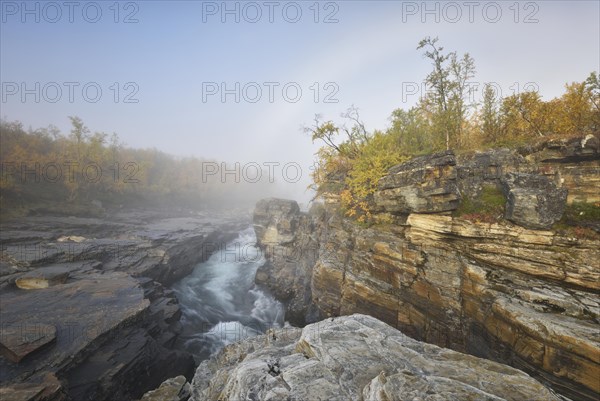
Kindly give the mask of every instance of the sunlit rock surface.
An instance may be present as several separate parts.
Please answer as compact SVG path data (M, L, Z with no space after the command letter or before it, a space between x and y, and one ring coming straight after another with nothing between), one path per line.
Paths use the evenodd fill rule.
M536 220L534 214L517 224L504 220L495 223L477 222L452 216L449 212L431 213L402 213L403 208L391 212L392 222L365 228L346 218L336 205L336 197L328 196L324 214L312 215L303 213L288 205L289 214L278 214L278 225L287 226L285 219L310 220L278 240L276 234L269 237L269 243L284 249L294 248L299 255L318 253L317 258L280 261L274 258L268 260L270 274L279 278L274 285L296 289L296 299L311 299L311 304L305 306L306 320L310 322L326 317L364 313L375 317L417 339L456 350L502 362L526 371L564 395L574 399L597 400L600 395L600 241L595 237L578 237L548 228L548 221L555 221L569 202L596 200L600 172L600 157L597 137L554 143L547 143L537 149L488 151L459 157L456 166L456 185L463 197L474 197L486 184L502 188L503 181L510 181L511 174L535 174L538 179L556 191L556 197L548 196L536 205L546 202L553 217L532 229L526 220ZM261 206L263 213L255 214L255 224L263 227L265 233L273 223L267 199ZM435 182L426 184L444 187L455 178L453 173L430 178ZM297 275L310 276L310 285L301 294L301 287L291 284ZM303 243L289 238L315 238L307 250ZM393 169L387 180L403 168ZM416 179L413 184L418 187L424 183Z
M70 269L67 266L55 265L54 266L42 267L28 272L18 277L15 281L16 286L21 289L36 289L47 288L55 285L62 284L68 279Z
M355 314L351 316L329 319L307 326L303 329L281 329L256 338L228 346L215 358L199 365L192 383L192 401L212 400L320 400L426 400L529 400L550 401L558 399L552 392L523 372L507 366L417 341L373 317Z

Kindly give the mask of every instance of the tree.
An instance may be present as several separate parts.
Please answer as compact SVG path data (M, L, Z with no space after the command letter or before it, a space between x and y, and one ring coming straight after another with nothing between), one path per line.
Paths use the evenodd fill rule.
M437 45L438 39L427 37L420 41L417 50L425 49L424 56L432 61L433 70L426 77L425 82L432 89L424 99L423 107L427 108L433 105L432 118L435 128L445 135L445 146L448 151L453 146L459 147L465 140L463 136L463 125L466 124L468 108L472 106L468 101L469 89L469 80L475 76L475 62L467 52L459 59L455 51L444 55L444 47Z
M592 72L584 82L584 87L592 107L592 120L593 126L591 127L594 132L600 130L600 73Z
M471 94L469 87L469 80L475 76L475 66L474 61L468 53L465 53L461 59L458 59L456 53L452 52L450 59L450 75L452 78L449 88L450 89L449 104L451 118L450 121L453 125L452 132L455 137L455 146L462 147L465 142L463 127L468 116L468 109L473 106L468 100ZM447 149L449 139L447 137Z
M424 57L428 58L432 61L433 71L426 77L425 81L433 90L430 95L437 109L435 114L438 121L438 126L440 126L445 134L446 149L450 149L450 133L448 125L448 98L450 90L449 70L446 68L445 63L451 56L450 54L446 55L442 54L443 47L437 45L438 38L433 38L427 37L420 41L417 50L425 48Z
M500 124L496 94L491 85L485 84L483 91L483 103L481 113L481 127L484 138L491 143L497 143L499 139L500 129Z
M89 132L89 130L84 124L80 117L74 116L69 116L72 126L71 133L72 138L74 138L76 143L76 147L77 161L81 163L81 158L82 148L85 141Z

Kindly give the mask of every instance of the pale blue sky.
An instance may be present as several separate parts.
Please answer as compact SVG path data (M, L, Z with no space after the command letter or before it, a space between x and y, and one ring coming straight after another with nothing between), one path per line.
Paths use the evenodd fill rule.
M117 132L126 144L137 147L155 147L176 155L210 157L233 162L299 162L305 169L305 178L291 188L299 197L308 182L307 173L315 148L299 128L310 122L316 112L333 119L353 103L359 108L368 129L387 127L391 111L399 107L410 107L418 96L402 97L403 83L420 82L431 68L416 48L419 40L426 36L438 36L447 50L471 53L477 65L476 82L497 82L505 95L533 81L546 99L561 94L565 82L584 80L591 71L600 70L600 9L598 1L472 2L472 23L467 2L337 1L317 2L226 2L228 8L238 7L240 22L236 24L233 13L220 21L224 2L181 1L177 2L155 1L120 2L118 16L113 2L77 2L73 12L74 23L69 22L69 9L60 2L26 2L29 9L39 9L39 23L35 14L23 14L22 2L2 1L0 76L3 88L0 116L36 127L53 124L68 132L68 115L79 115L93 131ZM248 102L257 94L250 85L238 104L230 94L222 103L219 94L203 98L203 82L226 83L228 88L253 82L259 83L263 96L255 103ZM80 88L93 81L103 90L97 104L84 99ZM297 83L303 95L295 104L285 98L281 88L287 83ZM34 94L14 93L14 83L32 88L40 82L40 102L36 103ZM123 98L137 86L136 103L125 103ZM62 96L54 103L49 102L56 96L51 81L62 86ZM75 82L73 103L68 101L68 82ZM273 103L269 101L269 88L262 83L275 82ZM255 16L257 4L263 15L255 24L247 21ZM292 24L297 4L303 12L298 22ZM325 95L337 89L332 103L324 103ZM102 13L97 23L87 22L96 18L96 4ZM114 99L116 81L121 86L117 103ZM130 13L137 23L122 23ZM269 4L273 4L273 22L269 21ZM327 15L338 22L322 23ZM318 23L314 22L315 9L319 8ZM315 82L319 88L319 99L315 99ZM62 14L57 18L57 3ZM287 94L294 96L293 86Z

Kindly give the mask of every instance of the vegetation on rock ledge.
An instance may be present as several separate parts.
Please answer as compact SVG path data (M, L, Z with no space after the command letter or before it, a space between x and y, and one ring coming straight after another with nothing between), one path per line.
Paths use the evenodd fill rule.
M433 68L424 81L429 89L416 105L408 110L399 109L392 111L390 127L384 131L368 131L359 116L358 109L353 106L342 116L345 122L340 125L316 115L313 126L304 129L311 134L313 142L320 141L324 145L318 152L313 174L314 188L318 196L327 193L339 194L342 207L346 215L364 223L373 220L372 200L379 180L393 166L414 156L449 149L459 152L497 147L517 148L541 140L567 138L595 133L600 129L600 75L594 72L584 81L567 84L563 96L547 101L543 101L539 92L528 90L499 99L492 85L484 85L482 102L476 102L468 82L475 76L475 63L469 54L459 55L455 52L445 53L437 38L424 38L416 49L424 49L424 56L431 61Z

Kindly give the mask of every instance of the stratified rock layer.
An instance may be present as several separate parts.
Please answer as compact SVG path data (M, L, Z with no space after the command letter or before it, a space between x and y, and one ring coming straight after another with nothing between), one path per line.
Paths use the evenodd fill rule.
M257 234L257 240L265 255L267 262L256 271L256 282L261 285L265 285L270 288L276 298L286 303L286 320L298 325L304 325L306 315L311 304L310 289L312 270L318 255L318 246L314 233L315 225L311 217L300 212L297 202L281 199L271 199L258 202L254 212L254 229Z
M327 400L403 401L414 400L506 400L555 401L559 400L552 392L521 371L493 362L414 340L373 317L355 314L351 316L329 319L307 326L303 329L285 329L271 332L263 336L228 346L216 358L202 363L197 370L192 385L192 401L214 400L296 400L300 401Z
M593 236L573 236L565 232L542 229L561 215L565 203L597 199L587 186L598 182L592 171L600 172L600 157L597 138L566 142L558 145L550 144L519 154L508 150L490 151L468 156L462 155L454 167L451 154L445 153L446 167L440 170L456 169L456 173L437 174L429 186L450 189L455 184L463 197L475 197L488 184L500 188L514 177L531 176L556 190L556 197L548 196L537 204L549 207L543 214L553 216L533 229L525 227L537 218L532 214L516 225L508 221L494 223L476 222L452 216L448 213L403 213L404 206L394 210L380 203L392 219L392 224L364 228L343 217L333 196L327 196L326 212L317 215L300 213L292 204L288 215L279 215L277 225L286 226L285 218L305 222L278 240L269 212L269 200L259 204L263 212L255 215L255 225L264 228L256 233L260 244L266 232L271 232L268 243L286 253L317 255L316 259L280 262L267 256L270 274L278 278L276 286L295 289L296 299L311 299L311 304L304 304L305 319L310 322L326 317L362 313L371 315L417 339L509 364L525 371L572 399L597 400L600 396L600 241ZM386 187L398 172L410 177L409 166L414 166L416 176L436 170L422 167L431 163L422 158L417 162L393 169L381 182ZM304 290L285 278L293 272L310 278L310 286ZM308 247L299 238L313 238ZM417 179L413 184L420 188L424 183ZM409 185L401 180L397 185Z
M150 391L144 394L140 401L185 401L189 399L191 390L190 385L184 376L177 376L177 377L169 379L162 383L158 389Z
M375 203L386 212L395 213L431 213L455 210L459 203L460 195L457 186L456 160L451 150L429 156L418 157L408 162L392 168L387 175L380 180L379 189L375 194Z

